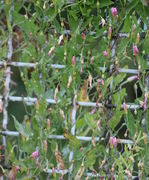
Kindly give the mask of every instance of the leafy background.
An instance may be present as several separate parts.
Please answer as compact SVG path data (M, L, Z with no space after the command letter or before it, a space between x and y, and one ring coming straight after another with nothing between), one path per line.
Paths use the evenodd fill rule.
M59 175L54 173L54 168L67 169L70 167L69 158L70 151L74 151L73 163L74 167L72 177L76 179L84 179L87 172L98 172L102 176L109 175L111 178L115 173L117 179L123 179L124 176L131 177L131 175L140 176L144 178L148 176L149 168L148 160L149 144L148 138L149 134L149 110L140 109L126 110L120 107L124 101L140 105L140 101L144 101L144 97L149 87L145 87L145 80L148 76L149 33L149 10L148 1L130 0L110 1L112 0L87 0L65 1L58 0L46 1L38 0L32 1L14 0L14 9L12 13L13 24L11 25L8 17L10 7L13 5L11 0L0 1L1 20L0 21L0 44L1 48L0 55L0 59L7 61L7 56L8 46L7 42L9 33L12 32L13 36L13 54L12 61L38 63L37 68L12 68L12 80L17 84L11 86L10 95L37 97L36 103L29 106L24 103L9 102L8 108L9 116L8 130L15 130L19 132L19 138L7 137L7 146L5 150L5 164L3 172L6 177L10 178L12 173L19 179L24 177L31 179L38 177L41 179L51 178L56 179L62 178L67 179L67 175ZM93 140L88 142L80 141L74 136L71 136L73 100L75 93L77 96L77 101L89 102L90 101L104 104L100 108L82 107L77 104L76 129L76 136L91 136ZM138 69L139 64L141 67L141 73L140 78L132 82L128 81L128 74L118 72L116 67ZM110 137L129 139L133 140L134 145L124 145L119 142L115 148L109 142ZM1 93L3 93L5 79L4 68L1 67L0 75L1 87ZM67 140L52 140L47 137L52 134L65 135ZM136 60L136 67L133 62L133 45L136 44L139 50ZM50 64L61 64L67 67L63 69L52 69ZM56 99L56 105L46 104L46 98ZM111 7L116 7L118 12L116 17L112 17ZM40 156L36 159L32 158L32 153L37 149ZM125 38L120 38L118 33L127 33L130 35ZM48 176L47 169L53 168L53 174ZM109 27L112 27L112 36L108 35ZM69 88L67 87L70 76L72 80ZM57 43L62 34L63 38L60 44ZM105 26L102 28L102 19L105 19ZM111 73L110 66L114 65L115 68ZM93 137L99 137L99 141L95 142ZM75 65L72 64L72 57L75 57ZM112 58L112 51L115 46L115 53ZM104 51L107 51L108 57L104 57ZM89 84L89 77L92 78L92 85ZM98 70L100 66L105 67L102 71ZM111 41L116 45L111 48ZM44 144L47 140L47 151ZM19 171L15 170L17 166L21 169ZM54 47L53 53L48 52ZM104 81L104 85L100 84L101 80ZM116 105L116 107L111 108L110 105ZM110 87L111 82L113 84L111 89ZM50 119L50 126L47 124ZM3 118L1 114L1 123ZM81 38L84 34L85 38ZM104 141L100 140L104 137ZM140 36L138 39L138 32Z

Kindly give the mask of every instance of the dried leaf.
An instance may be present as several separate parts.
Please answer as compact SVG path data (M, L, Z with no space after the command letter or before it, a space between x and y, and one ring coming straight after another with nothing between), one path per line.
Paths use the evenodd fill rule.
M81 166L76 175L74 180L80 180L83 174L85 169L84 166L84 161L83 159Z
M57 163L58 170L59 169L64 170L65 168L65 167L61 154L58 150L58 146L56 146L55 155Z

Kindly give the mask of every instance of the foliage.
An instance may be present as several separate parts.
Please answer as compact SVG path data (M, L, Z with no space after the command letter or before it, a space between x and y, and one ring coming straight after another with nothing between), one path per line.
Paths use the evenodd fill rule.
M36 68L20 68L20 74L25 86L25 91L22 96L36 97L37 101L28 108L24 101L24 107L26 111L26 115L22 123L13 115L15 129L19 134L18 139L7 138L7 145L5 153L5 165L3 168L5 176L9 177L15 174L18 179L25 178L32 179L36 177L43 179L50 176L54 179L62 178L67 179L67 175L55 174L55 169L68 169L73 164L72 178L77 180L85 177L87 172L100 173L101 177L108 175L112 178L115 174L117 179L123 179L126 175L129 179L132 175L144 178L149 176L149 165L148 161L149 143L149 111L148 107L149 101L149 83L146 89L146 80L148 77L148 64L147 60L149 53L149 10L148 1L142 0L122 0L118 1L106 0L78 0L74 1L58 0L30 0L26 1L20 0L6 0L0 2L0 10L1 14L0 23L0 59L7 63L8 40L8 36L12 31L13 39L13 54L12 61L31 63L37 63ZM137 79L133 79L126 73L119 73L118 67L126 69L131 68L138 70ZM72 119L74 95L77 95L75 107L77 111L75 135L71 133L71 128L74 124ZM4 89L6 73L4 67L0 72L1 91ZM80 106L78 102L95 102L97 106L93 108ZM67 140L57 140L48 138L51 135L63 135ZM90 136L93 138L88 142L79 140L76 136ZM133 108L127 109L126 102L133 102L141 108ZM131 139L134 144L122 144L120 139ZM55 64L66 65L63 69L52 68L51 64ZM12 15L13 23L10 23L9 14L13 3L13 8ZM55 99L56 104L50 104L45 100L48 99ZM69 155L73 150L73 161L69 163ZM128 37L119 37L124 33L128 33ZM48 175L48 169L52 169L52 175ZM111 11L114 6L118 12ZM104 67L101 71L98 67ZM38 152L36 158L34 153ZM134 49L135 44L138 49ZM131 103L129 107L134 107ZM98 107L98 103L102 104Z

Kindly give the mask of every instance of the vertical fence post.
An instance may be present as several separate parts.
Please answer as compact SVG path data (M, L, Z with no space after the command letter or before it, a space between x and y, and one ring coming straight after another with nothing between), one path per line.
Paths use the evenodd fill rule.
M71 133L74 137L75 134L76 122L76 114L77 110L76 103L77 96L76 93L73 100L73 104L72 117L72 124ZM73 158L73 151L71 151L69 157L69 162L70 166L69 169L69 180L73 179L72 178L73 164L72 162Z
M9 93L10 88L11 74L11 68L9 67L7 67L7 63L6 62L4 69L5 67L4 72L6 73L4 73L6 77L4 87L3 104L4 104L3 107L3 122L2 127L3 125L3 130L5 131L7 130L8 118L8 109ZM12 32L9 28L8 44L8 48L7 61L10 62L11 62L13 50L12 41ZM13 1L12 4L9 10L9 19L11 26L12 24L12 17L11 13L13 10ZM3 154L4 152L3 156L5 154L4 151L5 153L6 141L6 136L3 136L3 150L4 148ZM4 161L5 161L3 157L3 161L1 163L2 167L4 165ZM3 179L3 176L0 178Z

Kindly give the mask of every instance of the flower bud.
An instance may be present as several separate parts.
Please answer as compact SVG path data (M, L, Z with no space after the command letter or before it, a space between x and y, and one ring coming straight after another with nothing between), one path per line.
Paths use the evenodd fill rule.
M46 2L45 0L43 7L44 11L46 8Z
M63 35L62 34L59 38L58 43L58 45L60 45L63 39Z
M47 149L47 140L44 140L44 150L46 153Z
M129 158L134 164L135 161L133 157L134 156L130 156Z
M116 137L110 137L109 143L111 147L112 148L117 146L117 141Z
M143 132L143 138L144 144L147 144L148 142L147 138L147 134Z
M91 74L90 74L88 79L89 81L90 88L92 88L92 79L93 79Z
M81 35L82 39L85 39L86 37L85 33L82 33Z
M0 114L2 112L3 108L2 100L0 98Z
M94 148L96 148L95 138L93 137L91 141Z
M130 171L129 170L125 170L125 172L131 179L132 177L132 175Z
M93 59L94 61L93 55L90 60L90 64L93 64Z
M126 80L129 82L131 82L138 79L138 76L135 75L130 77Z
M50 119L48 117L47 122L47 130L51 129L50 128Z
M138 49L136 45L134 45L133 48L133 55L135 56L139 53Z
M127 114L127 106L124 100L123 104L123 108L125 113Z
M138 81L140 78L140 73L141 67L139 63L138 68Z
M55 178L56 176L56 171L54 167L52 169L52 174Z
M63 119L65 119L65 115L63 110L61 108L60 110L60 115L61 115Z
M72 81L72 76L70 74L68 81L67 86L68 90Z
M111 39L112 31L112 27L110 26L109 25L108 36L109 41Z
M75 56L73 56L72 59L72 68L75 64Z
M107 58L108 56L108 54L106 50L105 50L103 54L105 55L103 56Z
M101 23L102 21L102 27L104 27L105 23L105 19L102 18Z
M35 104L36 109L39 109L39 104L38 99L36 99Z
M114 7L110 10L112 11L112 16L115 17L117 16L117 9L118 8Z
M54 51L55 47L54 45L53 48L52 46L48 53L49 56L51 56Z
M137 33L136 44L139 44L140 40L140 35L141 34Z
M24 132L23 133L22 131L21 136L22 141L25 141Z
M58 86L57 86L54 93L54 100L56 100L58 91Z
M32 154L32 158L36 159L38 156L38 151L34 151Z

